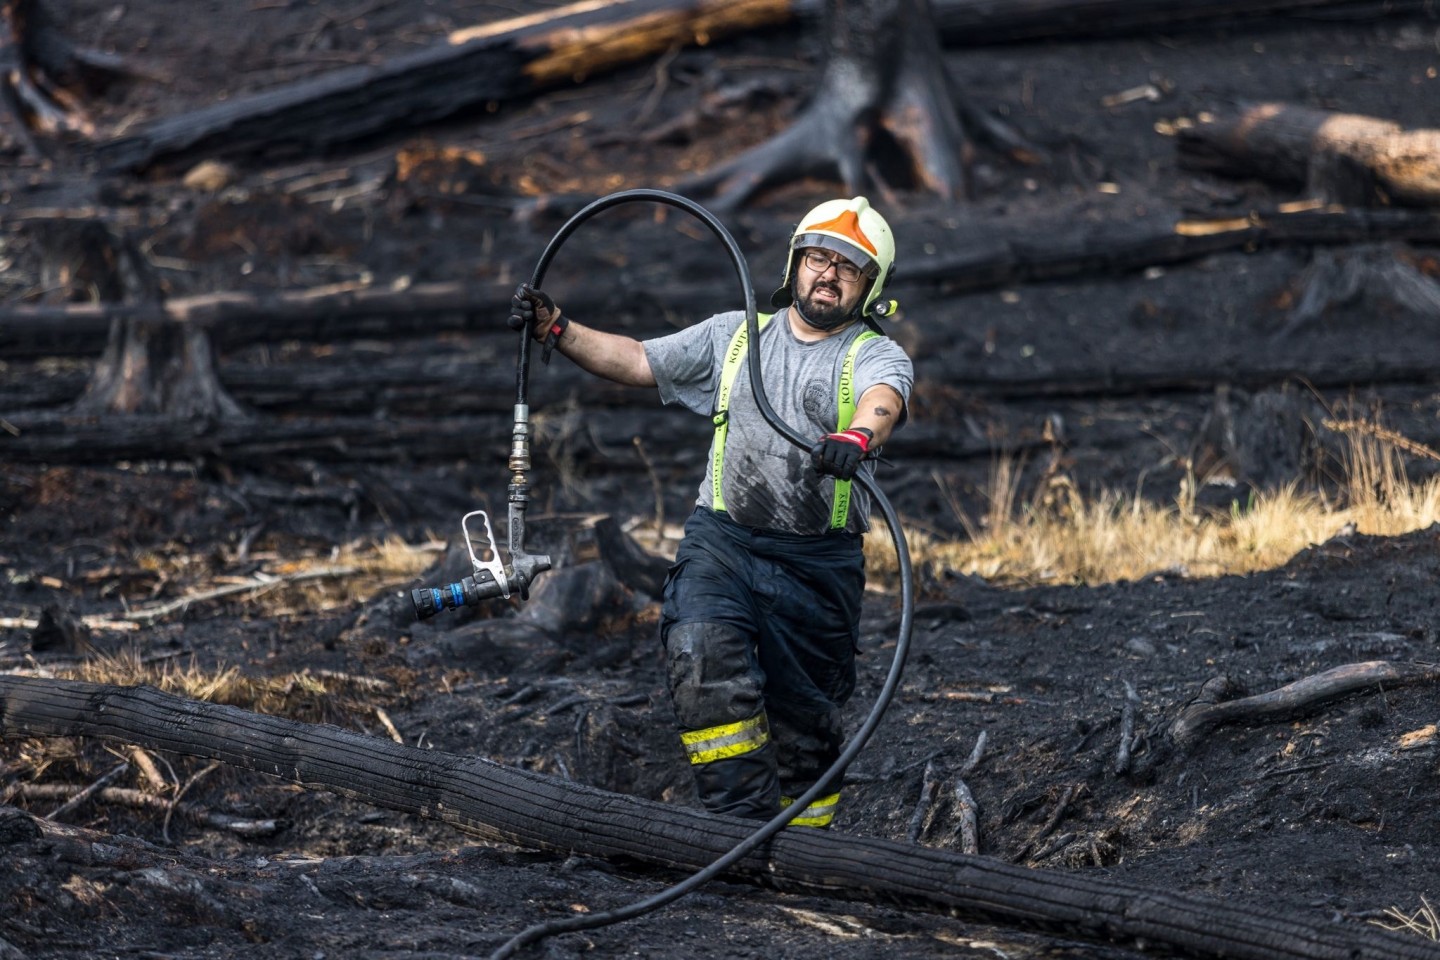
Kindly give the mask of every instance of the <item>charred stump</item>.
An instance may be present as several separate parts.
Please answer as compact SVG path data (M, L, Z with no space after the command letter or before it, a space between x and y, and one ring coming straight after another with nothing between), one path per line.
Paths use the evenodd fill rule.
M1334 434L1320 426L1326 411L1312 394L1288 382L1277 387L1253 392L1233 389L1230 383L1221 383L1215 389L1213 402L1199 429L1188 460L1196 476L1207 483L1221 483L1226 502L1237 497L1235 486L1255 491L1275 490L1300 479L1319 480L1324 467L1333 459L1338 459Z
M17 151L37 159L42 153L30 130L50 135L64 134L93 135L94 126L81 103L83 96L102 90L117 76L135 73L119 57L76 47L67 40L41 0L0 0L0 150Z
M324 725L313 725L173 696L149 687L125 687L0 675L0 737L91 736L208 758L449 824L483 839L550 851L627 860L692 871L708 865L752 834L753 822L611 793L474 758L421 749ZM1244 902L1215 901L1098 878L1019 867L1001 861L880 839L814 830L788 830L734 865L732 877L785 890L899 904L913 909L967 916L1016 927L1194 957L1245 960L1440 960L1440 946L1410 934L1261 909Z
M75 112L75 105L62 103L63 94L56 89L45 65L63 67L69 59L68 47L33 0L4 0L0 5L0 125L8 142L3 147L18 148L34 157L40 153L29 127L48 132L89 131L89 122Z
M163 413L174 417L208 419L243 417L240 406L226 393L218 378L208 334L204 329L174 323L143 309L133 315L115 317L110 325L106 347L81 397L75 402L75 412L85 414L134 414ZM43 271L45 288L71 294L92 293L102 301L159 305L165 297L157 277L135 241L127 235L117 234L98 221L61 221L48 224L41 232L47 254Z
M960 107L944 67L929 0L828 0L824 17L826 62L814 97L797 120L779 135L684 185L689 193L714 195L713 206L731 210L765 189L810 175L838 179L851 194L894 183L918 187L951 201L965 194L971 150L966 119L980 122L985 131L1017 151L1025 149L1017 135Z

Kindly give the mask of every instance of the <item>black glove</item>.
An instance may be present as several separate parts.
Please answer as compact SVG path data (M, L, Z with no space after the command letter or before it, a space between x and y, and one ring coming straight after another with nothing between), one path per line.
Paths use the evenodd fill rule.
M536 340L542 340L549 331L549 326L560 316L560 311L551 297L545 292L535 289L528 282L518 285L512 299L512 312L507 321L509 327L516 331L529 328Z
M810 450L812 461L817 471L847 481L853 478L860 464L869 452L869 445L874 433L862 427L829 434L821 438Z

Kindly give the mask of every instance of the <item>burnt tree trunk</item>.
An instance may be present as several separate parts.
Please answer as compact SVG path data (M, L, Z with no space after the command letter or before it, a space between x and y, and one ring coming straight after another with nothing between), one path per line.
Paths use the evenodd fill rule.
M1407 130L1389 120L1277 103L1258 103L1212 112L1178 133L1179 158L1183 167L1231 176L1247 176L1305 186L1310 195L1327 202L1363 206L1392 202L1417 206L1440 205L1440 129Z
M93 135L93 125L81 104L82 95L101 91L114 77L134 72L119 57L76 47L65 38L42 0L0 0L0 151L19 151L33 159L40 155L40 147L29 131L31 127L45 134Z
M27 0L3 0L0 4L0 150L10 154L17 154L32 162L38 161L40 150L30 130L32 119L38 126L57 125L64 120L64 111L36 86L31 48L35 41L28 15L30 4Z
M144 308L136 315L111 320L106 346L82 396L74 404L77 414L105 413L128 414L163 413L174 417L207 419L240 417L242 408L224 391L217 376L208 335L204 329L175 323ZM158 279L131 237L113 233L97 221L58 221L42 232L47 254L42 278L46 289L92 292L103 301L158 305L164 297Z
M325 725L311 725L177 697L151 689L0 675L0 736L95 737L218 760L373 804L441 821L482 839L544 850L637 861L690 872L707 865L748 837L757 826L752 822L610 793L473 758L419 749ZM808 894L898 903L910 908L968 916L1017 927L1198 957L1234 960L1440 960L1440 946L1413 935L1137 887L1098 878L1024 868L985 858L878 839L810 830L789 830L734 866L734 877Z
M944 66L929 0L827 0L824 16L826 62L814 97L793 124L777 136L683 185L693 194L713 194L712 204L720 210L735 208L766 188L809 176L837 179L853 195L897 181L952 199L965 195L970 148L964 107L959 106ZM1020 140L996 124L984 124L987 133L1021 150Z

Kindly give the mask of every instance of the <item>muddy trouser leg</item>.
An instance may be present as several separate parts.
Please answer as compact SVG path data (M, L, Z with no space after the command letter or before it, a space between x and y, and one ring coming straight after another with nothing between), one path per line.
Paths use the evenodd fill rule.
M855 655L864 572L858 544L829 538L817 547L822 556L807 555L802 562L792 562L778 546L772 562L757 558L757 583L765 584L765 614L759 639L759 660L766 677L766 706L776 751L783 806L802 795L821 778L841 754L844 738L842 708L854 691L856 679ZM791 822L794 826L830 827L841 798L837 781Z
M775 755L761 693L763 677L755 663L750 638L729 625L709 622L685 622L669 629L666 644L668 676L683 744L691 764L700 801L711 812L766 820L779 811L779 786Z
M840 756L844 735L839 708L821 712L793 712L775 703L768 711L781 785L781 805L787 807L813 785ZM837 811L840 799L840 785L836 783L808 805L807 809L790 822L795 826L829 827Z
M753 596L752 563L748 552L712 513L698 509L686 524L686 534L665 585L660 634L666 650L668 681L682 740L703 806L712 812L766 820L780 811L775 749L771 742L763 697L765 679L754 650L758 618Z

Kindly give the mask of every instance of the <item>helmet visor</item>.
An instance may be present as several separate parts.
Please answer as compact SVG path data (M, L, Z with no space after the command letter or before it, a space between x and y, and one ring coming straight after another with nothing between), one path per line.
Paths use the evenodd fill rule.
M798 251L807 248L819 248L839 254L859 268L864 276L872 280L878 276L879 269L876 260L865 251L848 241L825 234L815 233L803 233L796 236L792 245L792 251Z

